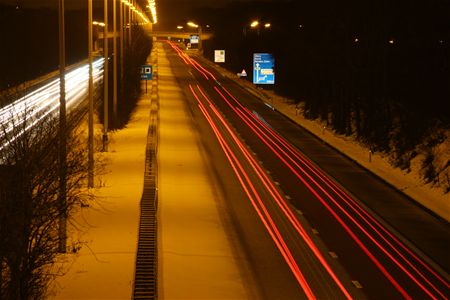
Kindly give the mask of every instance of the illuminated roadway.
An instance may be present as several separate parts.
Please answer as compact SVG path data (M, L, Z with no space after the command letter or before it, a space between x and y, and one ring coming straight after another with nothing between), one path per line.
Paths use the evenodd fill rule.
M220 177L229 202L228 208L250 260L263 294L269 299L362 299L448 299L450 294L448 275L448 256L449 228L447 223L428 213L382 182L334 151L270 108L250 93L199 60L188 56L173 43L164 45L172 51L168 56L174 72L185 91L193 118L204 136L204 142L213 157L213 166Z
M273 110L247 91L199 60L188 57L174 44L165 44L174 72L184 89L193 118L202 134L205 145L213 158L213 167L221 179L228 202L228 208L261 290L267 299L363 299L448 299L450 295L448 272L449 225L428 213L382 182L331 149ZM0 123L22 122L26 110L34 114L26 128L35 125L40 118L57 113L59 104L59 82L56 78L10 105L0 109ZM69 110L87 97L87 66L83 65L66 74L67 104ZM100 81L102 60L96 62L94 70L95 82ZM7 146L2 132L0 148ZM6 127L6 132L11 132L12 127Z

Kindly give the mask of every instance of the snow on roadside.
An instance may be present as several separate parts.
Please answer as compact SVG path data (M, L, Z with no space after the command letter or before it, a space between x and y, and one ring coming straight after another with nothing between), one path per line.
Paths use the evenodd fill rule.
M388 183L404 193L420 204L446 220L450 222L450 193L444 194L441 188L435 187L430 184L425 184L421 178L420 173L420 165L419 158L415 158L411 164L411 172L406 172L394 167L390 164L388 156L378 152L370 153L368 148L349 137L341 135L337 135L331 130L326 128L320 120L311 120L304 118L300 109L296 106L295 101L277 95L272 91L256 89L254 85L248 81L237 78L236 74L231 72L211 63L225 76L231 78L247 88L250 92L254 93L283 114L318 137L362 166L383 179ZM443 153L443 159L448 155L450 147L450 140L447 135L447 140L438 147L435 152Z
M389 158L381 152L370 153L368 148L349 137L341 135L336 135L332 130L325 128L323 124L317 120L309 120L304 118L301 112L297 109L295 104L287 99L280 97L269 91L264 91L270 99L274 107L288 117L305 128L319 138L323 140L358 163L401 191L422 205L448 221L450 221L450 194L444 194L441 189L424 183L420 176L420 167L416 160L412 165L411 172L406 172L392 166L389 162Z

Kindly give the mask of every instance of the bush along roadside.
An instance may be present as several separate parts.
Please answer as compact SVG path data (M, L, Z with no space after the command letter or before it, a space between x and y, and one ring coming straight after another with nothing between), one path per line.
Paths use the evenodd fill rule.
M126 126L141 94L140 73L140 67L145 63L147 58L151 51L153 44L150 36L148 36L141 27L137 26L132 30L131 43L125 40L124 50L123 77L121 79L120 60L120 54L118 57L118 77L117 114L114 116L113 101L113 74L112 70L113 64L113 60L109 59L109 82L108 97L109 119L109 130L115 130L120 129ZM97 109L102 123L104 119L103 102Z

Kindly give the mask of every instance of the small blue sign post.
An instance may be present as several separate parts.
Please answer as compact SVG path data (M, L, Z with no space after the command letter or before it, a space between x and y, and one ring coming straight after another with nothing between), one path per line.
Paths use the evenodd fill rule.
M141 68L141 73L140 71L141 76L141 80L152 80L152 65L142 65Z
M148 80L152 80L152 74L153 72L152 65L142 65L141 68L141 73L140 71L141 76L141 80L145 80L146 82L146 94L147 92L147 82Z
M275 84L274 63L274 58L272 54L266 53L253 53L253 84Z

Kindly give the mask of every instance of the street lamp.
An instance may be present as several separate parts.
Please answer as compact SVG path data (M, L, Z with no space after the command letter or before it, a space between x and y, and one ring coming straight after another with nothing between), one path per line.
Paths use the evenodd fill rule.
M113 117L116 122L117 120L117 67L117 53L118 55L117 48L117 0L113 0L113 54L114 52L113 61Z
M59 219L59 252L64 253L66 252L67 235L67 221L66 198L66 189L67 185L66 178L67 157L66 124L66 114L65 69L66 64L65 59L65 30L64 7L64 0L59 0L58 10L59 20L59 65L60 87L60 97L59 120L59 172L60 178L59 187L60 209L61 215Z
M104 21L105 25L104 28L104 46L103 44L104 52L104 81L103 79L104 87L104 115L103 138L102 137L103 146L102 150L107 153L108 149L108 114L109 110L108 105L108 78L109 74L108 47L108 1L104 0Z
M94 129L93 131L94 120L93 113L94 115L93 94L93 30L92 25L95 25L92 19L92 0L88 0L88 49L89 71L88 108L89 109L88 116L88 188L94 188Z
M257 31L258 36L260 33L260 22L257 20L253 20L249 25L245 25L243 28L243 34L245 38L247 35L247 27L250 26L250 28L258 30ZM265 28L269 28L271 25L270 23L266 23L264 26Z
M189 21L188 23L187 21L187 25L194 28L197 28L201 27L197 24L193 22Z

